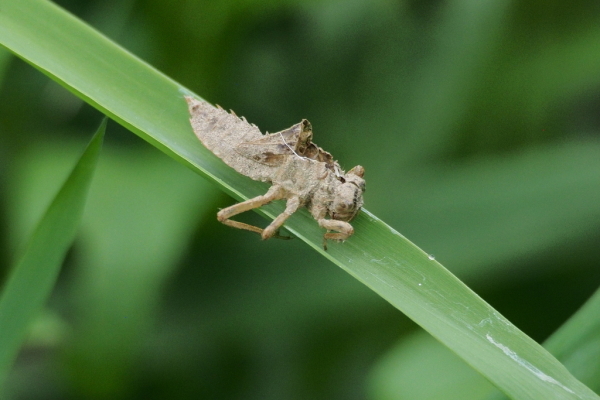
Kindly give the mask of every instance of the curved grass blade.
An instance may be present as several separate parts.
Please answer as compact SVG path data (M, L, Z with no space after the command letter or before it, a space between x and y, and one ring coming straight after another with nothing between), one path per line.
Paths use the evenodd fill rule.
M433 259L381 220L365 211L355 222L356 234L347 243L332 247L325 254L321 247L321 232L306 211L293 216L285 226L309 245L372 289L428 331L511 397L522 399L600 399L591 390L579 382L550 354L509 322ZM266 192L266 186L240 175L220 161L199 143L191 129L183 96L189 92L95 31L49 2L36 0L4 1L0 1L0 43L77 95L177 160L209 177L237 198L246 199ZM271 205L262 211L271 218L283 209L280 205Z
M2 385L31 323L40 311L50 294L59 272L66 253L73 241L81 219L89 188L100 152L107 121L105 118L87 148L49 207L12 270L0 296L0 386Z

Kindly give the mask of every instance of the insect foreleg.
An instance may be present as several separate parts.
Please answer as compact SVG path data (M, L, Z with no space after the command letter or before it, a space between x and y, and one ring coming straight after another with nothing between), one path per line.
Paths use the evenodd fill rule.
M230 218L236 215L255 208L258 208L271 202L280 199L284 197L283 190L278 186L272 186L265 195L262 195L228 207L219 211L217 215L217 219L224 224L235 228L248 230L256 233L263 234L263 229L241 222L230 220ZM274 235L272 233L269 237Z
M273 236L284 223L300 206L300 201L298 197L293 197L286 202L286 208L283 213L276 217L270 225L266 228L264 230L261 235L263 240L268 239Z
M326 251L328 249L326 244L328 239L333 240L345 240L353 234L354 230L352 226L347 222L338 220L328 219L318 219L318 225L328 230L338 231L334 233L330 232L325 233L323 239L323 246Z

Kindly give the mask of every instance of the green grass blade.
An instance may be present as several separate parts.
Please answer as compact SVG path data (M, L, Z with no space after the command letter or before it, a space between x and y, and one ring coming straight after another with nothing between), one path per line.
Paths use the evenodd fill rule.
M438 263L393 229L368 212L364 212L355 222L356 234L344 244L332 244L326 254L321 248L321 232L307 213L303 212L293 216L286 226L315 249L368 286L423 327L511 397L521 399L596 399L600 398L573 377L554 357L510 323ZM183 96L187 90L131 55L92 29L49 2L34 0L4 1L0 1L0 43L82 98L176 159L210 177L225 190L239 198L249 198L265 192L267 187L238 174L219 160L200 144L192 133ZM281 204L266 207L264 213L271 217L282 210Z
M73 241L81 219L90 184L96 165L106 126L105 119L70 175L47 210L13 269L0 296L0 385L2 385L32 321L37 315L46 301L53 287L66 253Z
M368 399L373 400L396 400L407 399L430 400L480 400L496 389L493 385L461 360L454 353L424 332L419 330L409 335L402 337L396 345L391 347L378 361L371 370L368 382Z
M544 347L547 349L566 365L580 380L596 391L600 390L600 288L584 305L580 310L576 313L544 343Z
M381 359L372 371L370 382L370 396L373 400L384 399L458 399L501 400L507 398L455 355L423 332L419 331L404 338ZM562 362L580 380L594 390L600 389L600 317L600 290L597 290L590 300L548 339L543 346Z
M576 377L595 391L600 390L600 289L598 289L590 299L566 322L549 338L544 343L544 347L562 362ZM488 400L501 400L507 398L501 393L494 389L490 394L482 398Z

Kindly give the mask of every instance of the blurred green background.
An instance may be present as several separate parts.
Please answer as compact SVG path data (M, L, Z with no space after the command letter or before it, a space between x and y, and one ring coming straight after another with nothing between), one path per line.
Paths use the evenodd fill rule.
M600 2L588 0L578 2L542 1L293 0L199 1L63 0L56 2L211 103L222 105L273 133L307 117L313 124L316 142L334 155L346 169L360 163L367 171L366 207L436 258L532 338L542 342L593 293L600 280ZM51 300L33 328L9 379L9 399L396 399L437 398L424 389L455 390L459 383L481 380L400 313L376 295L298 240L261 242L256 235L228 228L216 222L216 211L235 202L207 182L113 122L110 126L79 236L68 257ZM5 279L8 267L103 116L28 65L2 51L0 61L0 273ZM241 219L262 226L268 222L251 212ZM458 398L477 398L472 389Z

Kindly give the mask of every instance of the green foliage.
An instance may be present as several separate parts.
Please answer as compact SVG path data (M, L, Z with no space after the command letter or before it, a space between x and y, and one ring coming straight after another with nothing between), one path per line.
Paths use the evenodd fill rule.
M192 1L178 7L154 0L135 6L123 39L116 39L177 80L272 132L307 116L315 126L315 141L338 157L346 167L360 163L367 168L367 207L433 254L526 332L540 342L570 315L597 286L597 234L600 197L600 142L588 133L598 131L589 99L598 80L597 17L582 9L563 16L560 6L537 5L548 13L530 21L530 10L505 2L458 2L442 6L417 2L380 2L219 2L219 6ZM573 378L564 367L422 251L368 212L358 217L355 237L322 252L319 230L306 213L293 217L287 227L317 251L309 252L299 241L262 243L246 232L231 232L214 223L214 194L190 175L152 153L138 151L124 133L115 132L120 148L106 165L106 179L94 192L72 272L57 290L55 309L71 317L53 316L73 334L48 342L48 349L60 349L59 366L71 384L55 397L131 398L151 391L159 398L211 397L344 398L358 390L375 357L408 331L408 322L356 282L327 268L324 258L333 261L401 310L514 398L570 398L572 390L585 399L597 397ZM265 186L237 175L201 146L191 133L182 96L186 90L45 1L1 1L0 41L79 97L185 165L205 175L238 199L265 192ZM5 126L15 132L2 147L18 149L1 165L16 165L7 184L16 194L7 198L8 220L19 232L27 232L27 221L73 139L65 132L89 121L91 111L17 63L3 93ZM480 376L452 357L430 339L399 341L414 346L409 356L394 349L386 359L405 363L398 368L388 361L373 371L373 398L388 398L383 383L401 376L415 388L439 388L438 395L458 386L473 399L490 393ZM587 312L559 331L561 347L549 347L585 384L597 390L599 377L592 357L576 357L584 349L593 349L598 313ZM88 14L92 25L116 38L130 3ZM425 372L417 376L420 362L444 362L444 382ZM27 373L17 364L11 391L24 392ZM586 23L563 24L549 36L542 27L551 19L581 20ZM56 132L51 140L25 139L19 134L27 132ZM282 208L274 204L264 211L270 218ZM42 389L58 390L53 381L43 381ZM25 108L28 118L13 116ZM427 398L413 390L409 398Z
M72 244L81 219L88 192L102 144L106 126L106 118L102 123L91 142L44 215L11 271L9 277L0 294L0 390L5 382L8 372L32 322L37 316L46 302L55 283L66 253Z

